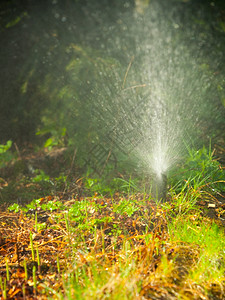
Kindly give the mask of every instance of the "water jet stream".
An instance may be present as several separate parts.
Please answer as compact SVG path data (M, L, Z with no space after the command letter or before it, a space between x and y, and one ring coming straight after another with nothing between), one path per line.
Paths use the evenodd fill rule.
M162 174L156 174L152 182L151 194L154 201L161 202L161 203L166 201L167 197L167 177L165 174L161 173Z

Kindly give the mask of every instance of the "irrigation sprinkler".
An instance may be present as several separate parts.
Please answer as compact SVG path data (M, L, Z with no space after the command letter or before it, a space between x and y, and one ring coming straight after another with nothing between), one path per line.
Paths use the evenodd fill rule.
M152 197L155 201L163 203L164 202L166 202L167 188L167 177L166 175L162 173L163 174L155 175L155 176L152 183L152 187L151 191Z

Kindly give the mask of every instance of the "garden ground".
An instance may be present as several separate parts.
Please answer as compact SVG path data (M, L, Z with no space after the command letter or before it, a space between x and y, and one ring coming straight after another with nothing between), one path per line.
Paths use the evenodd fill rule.
M127 180L127 192L113 190L103 196L100 192L99 182L89 177L80 177L78 169L74 167L74 154L67 162L62 154L64 150L59 151L48 159L52 172L60 165L65 167L64 173L57 177L46 175L47 171L40 168L42 163L46 167L45 154L17 160L6 169L2 168L1 183L1 197L9 201L1 205L0 222L0 291L2 299L163 299L225 299L225 241L224 236L225 214L225 201L222 193L211 194L206 187L210 184L193 185L187 182L182 184L186 187L177 192L172 187L168 192L168 201L162 205L156 204L147 193L133 191L131 182ZM34 201L28 201L33 194ZM28 178L29 171L34 174ZM40 166L36 172L36 163Z

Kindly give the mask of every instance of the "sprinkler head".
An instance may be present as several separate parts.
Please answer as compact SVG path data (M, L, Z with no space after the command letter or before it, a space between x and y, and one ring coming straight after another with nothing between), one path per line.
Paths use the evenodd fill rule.
M164 174L162 173L158 175L155 175L155 178L153 179L152 190L152 197L157 201L162 203L166 201L167 187L167 176Z

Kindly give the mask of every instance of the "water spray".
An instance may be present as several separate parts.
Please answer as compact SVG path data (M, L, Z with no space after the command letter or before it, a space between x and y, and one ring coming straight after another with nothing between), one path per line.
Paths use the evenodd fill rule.
M166 174L162 173L158 174L157 173L153 179L151 192L152 196L155 201L160 202L162 203L166 201L167 189L167 178Z
M151 198L157 202L165 202L167 197L167 175L187 153L187 145L194 145L199 142L199 136L203 135L209 124L213 123L219 113L214 101L213 87L210 83L213 75L210 65L203 54L203 45L207 46L206 39L195 43L199 37L198 30L193 30L194 21L188 27L190 17L185 21L179 17L179 9L176 15L168 1L161 1L153 0L142 15L128 13L120 17L117 25L108 27L113 31L105 37L107 42L104 48L108 56L101 64L98 59L98 66L94 72L95 78L90 85L90 94L88 94L87 111L91 108L90 125L92 129L93 147L88 156L88 163L105 167L110 157L114 156L116 161L124 161L135 165L137 171L151 176ZM110 61L109 57L113 58L113 65Z

